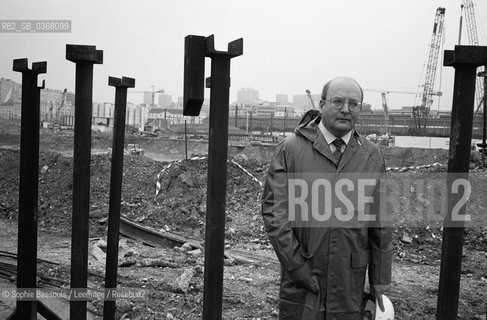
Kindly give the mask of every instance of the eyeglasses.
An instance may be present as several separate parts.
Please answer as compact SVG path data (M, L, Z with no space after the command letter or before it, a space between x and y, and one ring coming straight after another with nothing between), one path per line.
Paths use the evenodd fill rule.
M355 112L361 110L362 106L362 102L354 100L345 99L341 98L334 98L328 99L328 98L323 100L327 101L331 101L330 102L331 107L335 110L341 110L344 106L346 103L350 111Z

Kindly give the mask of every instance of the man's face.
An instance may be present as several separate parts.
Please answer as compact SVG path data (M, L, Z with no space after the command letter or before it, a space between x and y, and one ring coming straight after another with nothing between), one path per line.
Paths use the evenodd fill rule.
M355 82L350 79L344 79L337 79L330 84L327 94L326 99L321 101L320 106L322 117L322 122L325 128L337 137L342 137L355 127L355 125L359 118L359 111L350 111L348 104L344 104L340 110L333 109L331 100L338 99L361 102L362 98L361 90Z

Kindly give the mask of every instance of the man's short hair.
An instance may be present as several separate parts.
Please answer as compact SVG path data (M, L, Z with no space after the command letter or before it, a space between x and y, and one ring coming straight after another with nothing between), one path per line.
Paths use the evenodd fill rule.
M354 79L349 77L337 77L328 81L324 86L322 91L321 98L323 100L327 99L326 98L327 93L332 82L338 79L344 78L349 79L356 83L360 90L362 99L363 101L363 90L359 83Z

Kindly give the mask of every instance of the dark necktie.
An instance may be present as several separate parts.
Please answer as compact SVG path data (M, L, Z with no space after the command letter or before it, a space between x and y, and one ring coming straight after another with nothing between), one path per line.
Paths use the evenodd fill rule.
M336 147L336 151L333 153L338 162L340 162L342 156L342 152L341 151L342 147L346 145L344 141L342 139L338 138L332 142L335 146Z

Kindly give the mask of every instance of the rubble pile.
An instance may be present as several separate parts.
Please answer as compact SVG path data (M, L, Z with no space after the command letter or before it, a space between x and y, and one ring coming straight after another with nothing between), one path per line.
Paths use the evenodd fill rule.
M205 228L207 175L207 159L203 157L169 163L156 161L145 157L124 155L121 214L136 222L162 232L169 231L190 239L203 240ZM250 243L257 249L271 248L260 215L261 183L264 179L268 168L268 163L238 157L227 161L226 244L233 244L237 242ZM71 227L72 175L72 158L67 158L58 153L41 151L39 163L39 228L70 236ZM426 258L433 263L438 259L442 233L441 228L441 221L430 221L421 219L421 207L434 206L435 211L442 209L436 202L419 201L423 198L415 190L408 195L403 193L399 198L400 205L395 215L400 218L394 226L394 239L397 258L409 260L406 254L424 250ZM111 164L110 153L92 155L91 166L90 226L90 236L102 236L106 234L109 199ZM3 169L0 179L0 187L5 191L0 194L0 216L9 219L16 218L18 213L19 162L20 151L3 148L0 153L0 165ZM467 211L476 219L482 219L486 209L476 203L482 203L482 194L486 187L483 179L473 179L473 190ZM467 232L466 245L476 249L486 250L487 242L487 230L480 225L475 225ZM415 173L390 173L395 177L401 179L404 183L414 185L415 179L424 178L426 174L438 174L438 168L426 168ZM160 190L156 197L156 181L160 182ZM412 239L410 243L403 241L405 235ZM403 221L402 217L409 219Z
M433 166L428 168L407 172L392 172L388 174L390 180L395 180L401 190L400 194L395 195L395 205L393 205L393 245L396 261L406 261L428 265L436 265L440 263L441 256L444 219L448 210L448 196L446 190L446 181L447 175L446 168ZM466 205L466 212L471 218L466 222L464 250L479 250L487 253L487 228L485 224L486 215L485 206L485 195L487 191L487 176L484 171L470 172L469 179L471 188Z
M132 220L159 230L175 232L189 238L203 239L206 208L207 168L207 159L187 160L172 163L161 178L161 192L155 197L157 176L169 163L156 161L145 157L124 155L121 214ZM260 213L260 203L261 187L255 179L263 180L268 165L239 158L228 162L227 171L227 239L231 240L240 237L265 238ZM39 159L39 227L69 235L71 227L72 195L73 182L72 178L73 160L55 152L41 151ZM99 236L105 233L108 213L111 167L111 156L107 154L91 155L90 224L90 236ZM2 217L9 219L16 218L18 214L19 160L20 154L19 150L3 149L0 153L0 166L4 169L0 181L0 185L4 191L0 196L0 206Z
M45 151L41 151L39 157L39 220L38 225L41 230L51 231L69 236L71 232L72 194L73 182L72 177L73 159L65 157L60 153ZM137 212L147 206L146 200L152 192L156 174L165 164L147 158L134 156L124 156L124 182L122 194L122 199L125 204L122 209L123 213ZM90 221L90 236L98 236L105 233L108 213L111 166L111 156L107 153L98 155L91 155L91 166ZM18 215L19 187L19 174L20 154L19 150L4 149L0 150L0 167L2 167L2 173L0 177L0 187L5 191L0 194L0 214L7 219L16 219Z
M204 228L206 209L207 169L207 158L197 158L172 163L163 169L159 176L160 190L155 198L156 187L150 194L154 199L146 199L151 203L144 213L133 211L127 214L128 218L145 225L153 227L161 231L171 231L193 239L202 239L204 235ZM260 212L260 206L261 186L257 180L261 181L266 172L266 165L258 162L239 158L228 161L227 170L227 192L226 237L228 241L245 238L257 238L265 240Z

